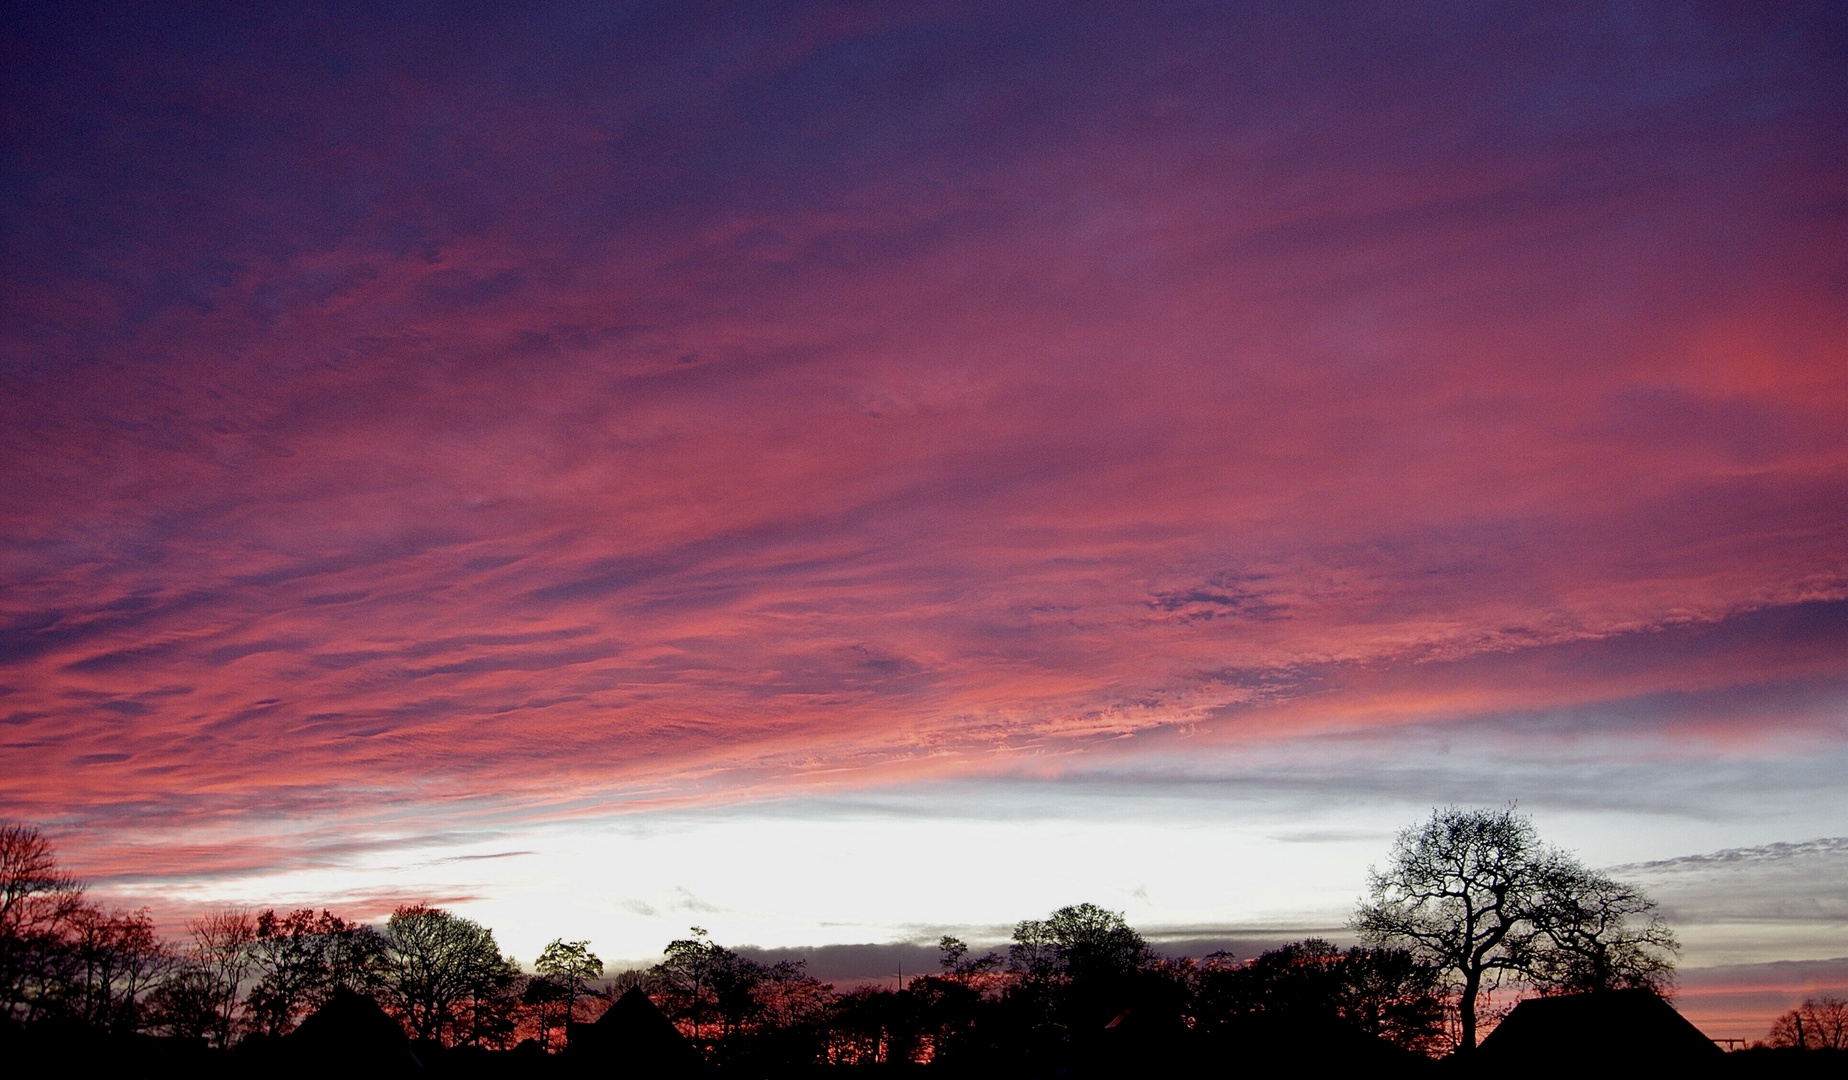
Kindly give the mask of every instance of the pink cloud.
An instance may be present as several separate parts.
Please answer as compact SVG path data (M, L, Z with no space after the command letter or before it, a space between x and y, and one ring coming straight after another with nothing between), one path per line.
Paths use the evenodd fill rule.
M1830 83L1767 38L1714 39L1607 76L1614 115L1533 73L1550 53L1530 35L1512 67L1435 48L1401 71L1362 62L1343 80L1261 65L1142 26L1116 61L1095 27L994 60L936 22L897 17L684 41L621 79L582 54L530 87L484 58L478 35L432 31L398 60L356 59L332 93L316 52L259 73L260 59L170 70L131 58L101 105L41 72L35 114L15 117L40 239L7 250L0 620L0 806L22 817L182 827L257 814L295 820L408 799L446 807L476 795L551 813L559 801L714 797L743 785L978 772L995 747L1193 725L1214 740L1502 715L1663 694L1844 678L1833 624L1848 593L1840 171L1816 151ZM1666 723L1744 743L1818 725L1768 696L1750 728L1691 707ZM1325 58L1352 57L1364 35L1284 25L1248 29ZM1762 52L1784 82L1742 84L1738 66ZM1783 617L1789 633L1754 639L1725 629ZM1731 93L1772 112L1766 122L1716 108ZM1097 61L1096 86L1070 74L1064 48Z

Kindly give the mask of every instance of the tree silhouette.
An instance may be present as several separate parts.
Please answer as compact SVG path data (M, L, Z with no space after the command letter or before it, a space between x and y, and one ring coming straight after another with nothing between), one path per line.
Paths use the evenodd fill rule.
M1343 951L1326 940L1310 938L1267 951L1243 965L1225 953L1213 954L1191 968L1195 989L1196 1026L1210 1032L1255 1019L1285 1021L1307 1029L1343 1024L1409 1050L1425 1053L1444 1041L1444 1006L1437 969L1404 949L1353 947Z
M301 909L282 914L270 909L256 916L256 933L250 949L258 981L249 994L246 1006L258 1030L273 1036L288 1033L304 1014L328 1002L339 988L370 994L379 989L385 942L372 927L348 921L325 910Z
M1091 903L1062 907L1043 920L1024 920L1016 925L1008 959L1009 968L1028 983L1067 982L1092 982L1120 977L1140 967L1151 956L1143 937L1127 925L1121 913L1109 911ZM956 948L966 949L959 940L947 939ZM963 959L960 951L952 961L952 966Z
M542 952L535 965L536 972L558 983L566 992L569 1016L575 1009L576 1002L590 992L588 980L602 976L604 969L603 962L589 950L587 941L565 942L561 939L554 939Z
M1506 978L1548 994L1667 986L1675 941L1646 895L1542 843L1528 820L1512 811L1448 809L1399 835L1384 870L1374 870L1354 924L1379 944L1342 949L1318 938L1295 942L1242 963L1225 953L1196 960L1158 957L1120 912L1078 903L1017 924L1005 960L948 935L939 940L939 971L899 987L836 992L808 974L801 960L766 964L715 943L702 928L668 945L661 964L616 976L617 988L641 987L729 1075L778 1075L819 1065L901 1066L931 1062L943 1069L1030 1075L1180 1068L1215 1053L1272 1041L1296 1054L1326 1042L1339 1055L1437 1051L1442 1037L1446 991L1455 989L1470 1043L1481 993ZM7 965L6 1031L58 1042L84 1026L116 1055L140 1031L198 1038L222 1052L242 1029L259 1036L246 1060L256 1065L295 1044L271 1042L346 989L371 993L413 1038L445 1047L507 1047L536 1026L543 1049L604 969L585 941L552 940L528 977L500 953L490 929L426 904L400 907L379 931L323 911L223 911L193 922L182 948L161 941L147 912L110 911L86 901L35 829L12 825L0 831L0 940ZM1848 1003L1814 998L1782 1018L1770 1041L1791 1046L1841 1046L1848 1023Z
M191 943L187 958L191 994L198 995L198 1004L210 1006L211 1026L205 1034L219 1048L230 1045L236 1019L241 985L254 960L253 947L258 937L258 923L247 912L229 909L208 915L189 924Z
M1669 988L1674 968L1672 956L1679 948L1678 940L1658 913L1656 905L1638 889L1581 866L1567 857L1556 855L1547 869L1544 894L1532 917L1545 938L1545 946L1536 952L1529 977L1543 993L1571 993L1643 987L1661 993Z
M70 920L71 976L67 985L66 1014L93 1029L114 1034L131 1034L142 1026L144 998L157 984L158 979L173 965L172 953L158 937L148 911L122 912L84 906Z
M1050 928L1043 919L1021 920L1014 928L1007 956L1007 970L1018 979L1028 985L1050 982L1061 973L1058 949Z
M1074 1041L1091 1037L1137 999L1143 969L1153 958L1143 938L1124 921L1123 915L1086 902L1060 908L1043 919L1024 920L1016 925L1006 961L1011 982L1002 995L1003 1010L1011 1019L1001 1026L1012 1028L1017 1053L1033 1060L1032 1069L1067 1067L1054 1060L1069 1054Z
M984 998L984 991L997 977L998 957L990 955L972 960L960 956L944 973L915 979L907 985L904 992L912 997L921 1043L926 1043L930 1060L955 1065L966 1062L979 1055L977 1029L984 1014L994 1003Z
M1408 1050L1428 1054L1446 1044L1444 1002L1438 969L1406 949L1353 947L1343 957L1342 1018L1367 1033Z
M1001 979L1005 978L1003 971L1004 961L1001 955L991 951L978 956L971 955L969 946L956 936L943 935L938 942L940 978L950 980L969 988L979 996L997 988Z
M717 970L726 963L727 950L711 941L706 930L697 926L690 928L690 937L671 941L664 950L664 960L651 969L651 973L668 997L670 1015L687 1020L692 1027L691 1037L697 1044L703 1037L705 1020L714 1003L713 983Z
M191 963L183 963L157 985L149 998L149 1018L153 1026L172 1036L203 1040L213 1039L220 1029L222 994L219 982L210 973Z
M1089 903L1061 907L1049 916L1044 924L1063 972L1074 981L1088 981L1120 978L1140 968L1151 956L1145 939L1125 922L1123 915Z
M1676 948L1674 939L1641 892L1582 866L1569 855L1542 843L1530 820L1510 808L1496 810L1451 808L1436 810L1428 821L1398 834L1385 869L1368 872L1369 898L1358 907L1352 924L1371 942L1408 945L1416 955L1457 977L1462 1051L1475 1048L1481 995L1511 977L1550 992L1664 985L1673 965L1665 954ZM1645 916L1650 922L1638 928L1630 920Z
M563 1005L563 1022L568 1025L575 1013L578 1000L590 992L588 980L601 976L604 969L602 961L588 950L588 941L565 942L555 938L542 952L535 965L538 976L526 988L526 1001L539 1007L542 1046L550 1047L550 1007L558 1003Z
M550 1050L552 1031L559 1026L561 1013L568 1017L567 1006L570 992L560 983L544 976L536 976L526 981L521 994L521 1003L530 1008L537 1024L537 1039L541 1049Z
M641 977L651 996L684 1033L724 1067L748 1073L761 1068L781 1067L777 1063L811 1064L823 1057L830 1014L838 1001L832 990L807 973L805 962L798 960L764 964L717 944L702 928L693 927L689 937L672 941L664 951L664 959ZM612 991L632 980L627 973L617 976Z
M491 1045L504 1049L517 1031L523 990L532 980L522 974L518 964L512 958L502 957L485 965L469 985L465 1001L458 1009L457 1021L452 1029L452 1039L456 1044L474 1047Z
M32 989L43 982L62 929L83 905L83 888L59 866L50 842L34 826L13 823L0 826L0 1015L34 1015L39 1007Z
M664 951L665 959L650 972L667 999L669 1014L689 1022L693 1040L725 1039L741 1030L759 1009L756 991L772 970L710 940L706 930L693 926L690 937L671 942ZM707 1032L708 1020L718 1021L718 1032Z
M414 1039L437 1041L454 1036L459 1006L483 995L508 977L508 964L501 956L491 931L477 923L436 907L418 905L399 907L388 920L383 935L386 948L385 987L390 1000L408 1024Z
M1790 1047L1814 1050L1848 1051L1848 1000L1825 996L1807 999L1797 1008L1785 1013L1778 1018L1766 1040L1767 1045L1775 1047Z

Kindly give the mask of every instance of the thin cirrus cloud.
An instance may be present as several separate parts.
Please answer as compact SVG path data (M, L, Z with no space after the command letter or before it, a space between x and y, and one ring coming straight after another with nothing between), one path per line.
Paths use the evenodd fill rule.
M1220 14L1189 23L1118 13L949 12L897 6L848 13L807 6L752 16L542 8L459 20L341 8L284 17L16 14L8 37L0 568L0 805L94 839L91 869L112 876L137 857L96 837L276 822L276 848L168 851L203 875L295 863L287 825L421 806L401 837L609 807L698 803L779 791L1005 774L1023 757L1136 754L1125 735L1183 731L1206 746L1469 721L1530 741L1654 732L1660 753L1758 754L1782 740L1840 742L1848 543L1839 14L1800 6L1736 20L1655 9L1627 24L1606 13Z

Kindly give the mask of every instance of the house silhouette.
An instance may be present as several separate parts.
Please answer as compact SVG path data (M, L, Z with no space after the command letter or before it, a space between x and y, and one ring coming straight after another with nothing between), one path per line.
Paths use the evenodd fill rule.
M407 1077L422 1074L423 1068L400 1024L387 1015L372 997L341 988L293 1032L281 1039L280 1060L288 1070L302 1074L361 1077Z
M645 1080L700 1076L704 1071L704 1060L695 1045L669 1020L640 987L631 987L594 1023L569 1025L566 1056L579 1071Z
M1695 1069L1718 1062L1724 1055L1717 1045L1657 994L1642 988L1523 1000L1483 1041L1476 1052L1476 1063L1496 1071L1519 1074L1560 1069L1589 1070L1598 1074L1615 1067L1657 1070L1666 1068Z

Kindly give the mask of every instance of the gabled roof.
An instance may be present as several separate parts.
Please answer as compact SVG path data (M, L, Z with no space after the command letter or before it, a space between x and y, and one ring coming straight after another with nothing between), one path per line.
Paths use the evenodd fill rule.
M1587 1064L1623 1061L1652 1064L1679 1063L1716 1059L1723 1055L1718 1046L1658 995L1644 988L1538 998L1521 1002L1477 1048L1480 1061L1529 1068L1537 1066Z
M631 987L594 1024L572 1025L569 1051L573 1056L621 1063L627 1071L639 1075L663 1076L694 1075L703 1070L703 1060L697 1049L639 987Z
M340 988L329 1001L305 1020L296 1031L285 1037L283 1044L302 1057L324 1065L338 1065L360 1069L367 1075L420 1071L421 1067L401 1026L384 1012L374 998Z

